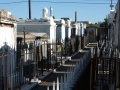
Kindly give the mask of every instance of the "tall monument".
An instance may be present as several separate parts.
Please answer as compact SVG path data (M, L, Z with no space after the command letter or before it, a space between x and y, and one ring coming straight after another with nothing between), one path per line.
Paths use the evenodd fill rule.
M52 17L52 10L53 10L51 6L50 8L50 17Z

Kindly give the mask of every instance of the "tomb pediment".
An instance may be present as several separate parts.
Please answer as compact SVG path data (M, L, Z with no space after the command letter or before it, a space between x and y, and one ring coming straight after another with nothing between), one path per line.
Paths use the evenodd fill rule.
M42 39L49 39L51 37L46 33L38 33L32 32L30 33L36 36L36 37L40 37Z
M34 35L29 32L25 32L25 38L31 38L35 39L35 35ZM17 37L24 38L24 32L17 32Z

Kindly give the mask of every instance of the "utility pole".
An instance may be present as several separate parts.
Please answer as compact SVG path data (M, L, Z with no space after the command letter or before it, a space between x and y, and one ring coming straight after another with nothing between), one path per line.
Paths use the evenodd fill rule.
M112 11L112 7L114 7L114 5L112 5L112 0L111 1L111 5L110 6Z
M112 9L112 0L111 1L111 11Z
M28 4L29 12L29 19L31 19L31 0L28 0Z

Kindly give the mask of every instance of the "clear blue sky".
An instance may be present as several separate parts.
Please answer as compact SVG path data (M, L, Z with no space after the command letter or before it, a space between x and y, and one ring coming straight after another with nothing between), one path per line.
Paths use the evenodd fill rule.
M110 9L110 4L90 4L74 3L57 3L41 2L34 2L37 1L44 1L46 0L30 0L33 2L31 2L32 18L36 18L38 19L42 17L42 9L45 7L49 9L50 7L50 5L53 9L53 16L54 14L55 18L59 18L66 17L72 18L73 22L74 21L75 11L79 12L78 13L78 20L81 21L91 21L93 23L100 21L103 21L107 14L108 16ZM28 18L28 4L27 2L17 3L12 3L11 2L27 1L29 0L0 0L0 9L6 9L10 11L10 13L11 11L14 17L18 19L19 18L24 18L24 19ZM46 1L58 2L75 2L92 3L111 3L111 0L48 0ZM117 1L118 0L113 0L114 6L116 5ZM6 3L10 3L12 4L6 4ZM49 16L49 13L48 14Z

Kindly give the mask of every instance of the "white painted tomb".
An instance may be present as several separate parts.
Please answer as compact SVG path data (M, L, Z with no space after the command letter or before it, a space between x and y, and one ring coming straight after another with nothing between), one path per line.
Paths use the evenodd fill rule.
M13 17L12 13L7 10L3 9L1 9L0 12L0 56L1 54L0 61L0 77L1 75L4 80L4 84L5 83L7 82L8 84L8 88L11 87L12 87L14 80L12 83L12 79L15 77L14 74L16 69L16 65L15 52L13 52L17 50L13 48L16 47L16 36L17 20ZM2 56L2 55L6 55L7 56ZM6 87L5 85L4 88Z
M48 9L46 8L43 9L42 18L38 19L33 19L19 20L18 24L17 22L17 28L18 26L17 30L18 32L22 32L25 30L23 28L25 27L26 32L34 32L37 33L35 32L41 33L45 33L49 35L50 37L50 41L52 41L56 39L56 22L55 24L54 20L52 16L48 17L47 15L48 13ZM51 8L50 9L51 11Z
M64 41L65 37L65 27L66 25L64 20L62 19L55 19L55 23L57 24L56 31L56 37L57 39L61 39L62 40L63 39Z
M16 34L17 22L16 24L17 20L13 17L12 13L7 10L1 9L0 12L0 47L4 45L6 41L6 43L7 45L12 48L11 46L13 46L13 48L16 44Z

